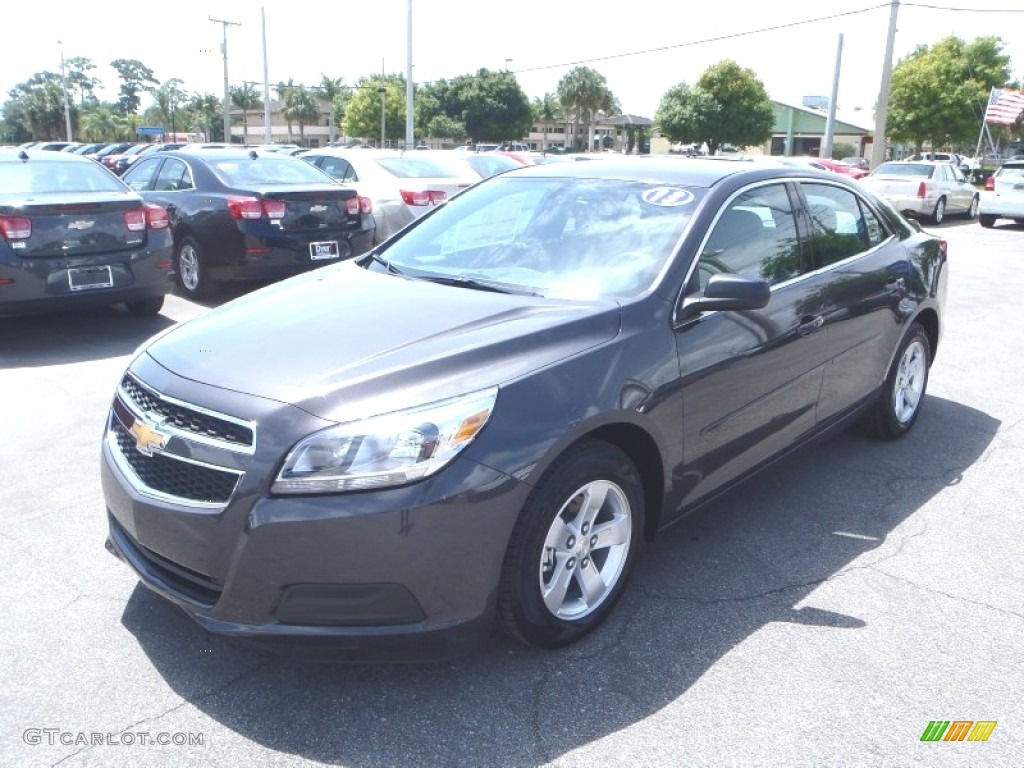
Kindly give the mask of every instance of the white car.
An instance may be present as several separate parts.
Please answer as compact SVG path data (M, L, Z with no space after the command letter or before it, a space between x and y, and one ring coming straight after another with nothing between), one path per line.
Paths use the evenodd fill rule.
M324 171L340 182L357 190L358 194L371 198L376 228L376 241L381 242L427 211L480 180L480 176L458 168L452 163L445 163L429 155L435 154L422 151L407 152L358 148L347 149L326 147L312 150L299 156Z
M958 214L970 219L977 218L979 203L979 195L976 189L965 177L961 170L949 161L892 161L881 164L867 176L861 178L860 182L886 198L903 214L915 218L928 220L935 224L940 224L948 214Z
M1015 161L1006 161L986 182L986 190L981 196L979 212L979 221L982 226L988 228L993 226L998 218L1010 218L1020 225L1024 225L1024 159Z

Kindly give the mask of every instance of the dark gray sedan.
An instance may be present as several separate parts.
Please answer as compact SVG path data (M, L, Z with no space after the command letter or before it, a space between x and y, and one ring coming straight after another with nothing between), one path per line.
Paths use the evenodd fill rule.
M921 413L929 370L942 334L947 275L945 242L909 223L887 203L835 174L745 163L643 159L534 166L493 177L447 202L362 258L297 277L247 296L162 335L135 357L117 388L104 437L102 475L110 526L108 548L135 569L145 585L177 604L210 632L261 639L319 638L354 658L447 655L460 652L496 623L527 644L551 649L577 639L603 622L621 597L644 540L811 438L855 422L881 439L904 436Z

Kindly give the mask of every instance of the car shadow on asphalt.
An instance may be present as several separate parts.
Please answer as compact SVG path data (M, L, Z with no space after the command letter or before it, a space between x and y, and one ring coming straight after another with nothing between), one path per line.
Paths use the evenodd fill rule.
M866 626L865 619L815 606L814 590L829 581L831 591L843 589L842 577L899 555L901 548L928 528L929 513L921 508L952 485L986 452L1001 423L977 409L929 395L914 432L901 441L880 444L848 431L791 456L667 530L645 549L629 590L606 625L579 643L556 652L531 651L496 636L476 654L456 661L406 665L349 665L316 663L273 655L208 635L176 608L137 585L121 618L169 686L188 703L231 730L266 748L312 760L354 766L530 766L553 761L573 750L650 717L679 698L728 653L773 621L853 633ZM769 692L751 688L750 697L767 697ZM783 663L784 659L765 658L763 664Z

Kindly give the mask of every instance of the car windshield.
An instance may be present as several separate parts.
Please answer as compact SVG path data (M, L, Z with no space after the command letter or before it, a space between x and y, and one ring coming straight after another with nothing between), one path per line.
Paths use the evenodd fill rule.
M485 282L547 297L587 299L635 296L650 288L665 263L669 260L705 189L629 181L498 176L454 198L403 236L392 241L383 252L385 259L408 276Z
M222 181L230 186L243 186L257 184L319 184L334 183L333 179L311 165L299 159L280 154L260 154L254 159L247 153L240 153L239 157L212 159L209 163L216 174Z
M877 168L872 175L902 176L928 178L932 176L934 166L925 164L901 163L884 163Z
M100 166L90 161L76 162L49 162L34 159L27 162L4 163L0 172L4 187L13 190L29 190L36 193L67 192L125 192L125 187L121 182Z

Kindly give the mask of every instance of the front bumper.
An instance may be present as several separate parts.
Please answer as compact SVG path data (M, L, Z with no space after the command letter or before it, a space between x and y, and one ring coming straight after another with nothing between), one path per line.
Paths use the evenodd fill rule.
M102 481L109 517L107 549L131 566L145 586L174 603L211 633L324 653L350 660L443 658L464 654L491 631L496 592L509 535L529 489L524 483L466 459L459 459L432 479L402 488L331 496L277 497L246 494L244 482L222 511L182 506L147 494L116 458L117 441L103 440Z

